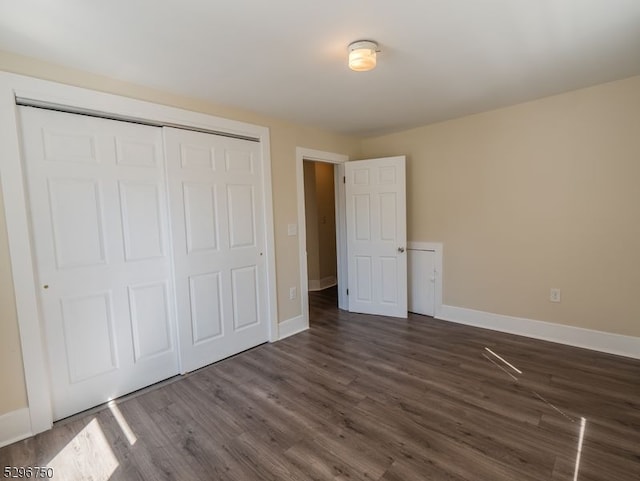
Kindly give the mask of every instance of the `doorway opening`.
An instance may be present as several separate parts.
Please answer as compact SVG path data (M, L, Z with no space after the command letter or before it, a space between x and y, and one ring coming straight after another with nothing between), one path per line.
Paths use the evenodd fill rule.
M334 164L319 161L303 160L304 192L307 265L307 283L309 292L322 291L337 286L336 212L335 205Z
M344 178L344 163L350 159L345 155L297 147L296 152L298 207L298 220L301 317L306 328L309 324L309 291L318 292L325 289L337 291L338 308L347 310L347 292L348 280L347 275L346 234ZM318 198L322 206L318 210ZM308 244L307 236L311 237Z

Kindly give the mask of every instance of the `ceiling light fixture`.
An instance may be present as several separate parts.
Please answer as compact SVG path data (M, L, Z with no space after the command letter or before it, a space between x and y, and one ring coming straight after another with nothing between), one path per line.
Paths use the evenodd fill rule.
M349 63L348 61L349 68L355 71L368 71L374 69L376 66L376 53L379 51L377 42L366 40L362 40L351 43L348 48L349 54Z

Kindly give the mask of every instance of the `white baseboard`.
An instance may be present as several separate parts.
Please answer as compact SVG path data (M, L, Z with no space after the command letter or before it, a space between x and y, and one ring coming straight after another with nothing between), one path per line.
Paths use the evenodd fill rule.
M308 329L309 325L307 321L305 321L304 317L305 316L301 315L296 317L283 321L279 323L279 340L281 340L298 333Z
M636 337L604 332L566 325L496 314L465 308L443 305L437 317L444 320L507 333L594 350L632 358L640 359L640 337Z
M24 439L32 435L29 409L26 407L24 408L9 412L0 416L0 448Z
M308 291L319 291L337 285L337 280L336 276L329 276L319 280L314 280L310 279L308 282Z

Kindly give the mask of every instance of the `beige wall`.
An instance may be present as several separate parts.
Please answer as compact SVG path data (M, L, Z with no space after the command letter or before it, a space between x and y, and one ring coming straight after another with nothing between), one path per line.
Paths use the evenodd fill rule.
M317 207L318 236L319 252L319 275L318 280L336 276L337 270L336 243L335 206L334 171L334 164L319 162L315 162L315 172Z
M366 157L407 154L408 234L412 241L441 241L444 245L444 304L636 336L640 334L640 76L468 117L365 140L362 149ZM549 288L562 289L562 303L549 303Z
M282 321L301 315L300 298L293 300L288 299L289 287L299 287L298 239L287 235L287 224L297 222L297 210L295 160L295 150L297 146L313 149L341 153L354 157L359 155L360 143L358 139L282 121L257 114L168 93L42 62L0 51L0 70L17 73L148 101L269 127L271 144L272 175L276 254L276 268L278 296L278 319ZM0 365L0 414L25 405L22 366L14 354ZM0 316L3 350L19 345L16 330L15 310L12 303L0 303ZM3 267L0 278L3 294L8 296L5 286L12 286L11 273ZM0 259L7 255L6 245L0 243ZM0 234L5 228L5 222L1 221Z

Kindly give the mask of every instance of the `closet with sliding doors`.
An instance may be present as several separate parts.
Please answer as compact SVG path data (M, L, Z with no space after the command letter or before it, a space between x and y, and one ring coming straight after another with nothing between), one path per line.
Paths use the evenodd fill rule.
M191 371L270 340L270 321L266 253L268 207L264 194L265 171L259 139L144 123L22 105L17 112L39 316L49 377L54 421L183 372Z

